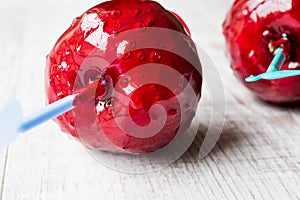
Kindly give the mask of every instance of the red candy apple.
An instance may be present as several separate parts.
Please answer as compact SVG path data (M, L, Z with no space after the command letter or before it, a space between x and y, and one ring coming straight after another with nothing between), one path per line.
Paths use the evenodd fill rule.
M266 72L267 69L273 57L274 50L279 47L283 48L284 52L287 57L286 61L281 69L284 70L300 70L300 39L299 35L300 31L300 1L296 0L236 0L231 8L223 25L223 29L226 40L227 47L231 60L231 66L237 76L247 87L264 100L276 103L288 103L300 101L300 76L280 79L271 81L261 80L256 82L246 83L245 78L251 75L257 75Z
M200 98L202 79L200 72L201 67L194 43L188 35L179 17L171 13L154 1L140 0L113 0L96 5L74 20L71 26L58 40L48 57L46 73L47 103L51 103L84 88L88 88L93 81L99 81L98 88L94 92L95 97L92 102L81 102L81 106L70 112L66 113L55 120L60 126L63 131L69 133L90 148L118 152L126 152L137 153L150 152L160 149L171 142L176 135L179 129L186 129L194 116L194 112ZM183 89L189 84L195 93L195 97L186 95ZM107 61L108 65L103 68L94 67L100 63L95 63L98 58ZM158 129L155 135L147 135L147 131ZM166 113L166 118L164 118L160 108ZM155 112L154 105L161 105ZM164 125L159 129L161 119ZM165 34L166 29L173 33ZM181 56L173 52L182 52Z

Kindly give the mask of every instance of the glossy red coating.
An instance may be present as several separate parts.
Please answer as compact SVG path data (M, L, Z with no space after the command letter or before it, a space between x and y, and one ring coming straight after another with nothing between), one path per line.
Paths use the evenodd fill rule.
M47 58L46 79L47 103L51 103L75 92L74 84L77 76L80 71L80 67L92 52L98 56L107 60L114 58L106 69L100 72L92 68L85 73L83 80L86 85L91 81L101 78L101 82L109 77L111 86L117 89L121 94L130 99L130 104L124 107L116 98L97 99L97 97L103 95L103 85L96 91L94 102L85 104L73 112L69 112L55 119L63 131L79 139L89 148L116 152L124 151L136 153L151 152L159 149L166 145L176 136L177 130L181 123L189 124L193 118L194 114L181 121L181 113L178 100L181 94L182 78L191 84L197 95L197 101L188 106L193 108L198 104L201 94L202 77L193 65L180 56L163 49L138 49L130 51L130 48L138 47L139 43L135 42L136 37L142 37L143 28L156 27L174 30L187 36L183 26L175 16L154 1L136 0L114 0L102 3L90 9L74 20L70 28L60 37ZM163 102L167 115L166 125L157 135L147 138L138 138L119 128L114 119L118 116L122 116L127 110L134 122L140 126L147 126L155 116L150 116L149 111L150 107L156 102ZM171 84L168 88L158 84L149 84L141 86L130 92L123 90L130 84L142 82L143 78L140 73L124 78L125 73L138 66L152 63L168 66L179 72L182 76L172 77ZM154 35L145 39L148 44L155 43L160 36L163 44L170 45L180 49L200 64L198 56L195 50L193 41L189 38L171 37L165 37L158 35ZM133 36L118 38L118 34L138 27L140 32ZM153 76L158 80L164 76L154 68L148 76ZM79 117L74 121L74 113ZM188 102L190 97L183 97ZM119 47L123 47L129 52L123 50ZM80 123L80 130L76 126Z
M296 0L236 0L228 14L223 24L223 30L226 40L227 51L229 55L232 69L241 82L262 99L275 103L288 103L300 101L300 76L286 78L270 81L265 80L249 83L245 83L245 78L251 75L258 75L266 71L273 57L273 51L278 47L283 47L285 55L288 57L281 70L293 69L300 70L300 39L299 35L300 31L300 1Z

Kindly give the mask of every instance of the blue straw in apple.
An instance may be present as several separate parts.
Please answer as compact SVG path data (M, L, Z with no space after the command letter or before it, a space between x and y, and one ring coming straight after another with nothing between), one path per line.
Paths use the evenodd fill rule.
M76 95L71 95L53 103L38 112L31 115L25 118L24 119L22 113L20 104L17 102L10 102L0 110L0 123L1 121L0 130L0 150L4 148L16 138L20 133L25 132L40 124L53 118L57 117L66 112L74 108L73 101Z
M259 75L255 76L252 75L245 79L246 82L253 82L261 80L274 80L289 77L296 76L300 75L300 70L280 70L286 59L285 54L284 56L283 49L281 48L277 48L279 49L276 49L274 58L273 59L266 72Z
M27 131L49 120L57 117L71 110L80 105L84 102L86 102L95 98L95 91L102 85L102 98L106 98L103 96L106 95L106 82L103 80L99 85L97 80L95 81L84 88L80 91L75 94L70 95L55 102L49 105L37 112L25 118L23 116L20 104L17 102L10 102L0 110L0 150L1 150L12 142L19 134Z

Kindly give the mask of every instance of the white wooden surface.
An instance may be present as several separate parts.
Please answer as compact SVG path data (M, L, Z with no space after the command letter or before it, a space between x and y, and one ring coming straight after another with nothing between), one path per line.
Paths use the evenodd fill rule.
M62 134L54 122L49 122L23 135L0 154L0 198L5 200L70 199L208 199L300 199L300 124L299 107L278 107L266 104L255 98L236 80L228 66L228 62L224 55L224 44L221 32L221 23L230 4L230 0L192 0L186 1L176 0L161 0L161 4L182 15L192 30L194 38L206 51L214 61L223 78L226 94L226 122L221 138L212 152L203 161L197 158L197 150L201 136L197 137L192 147L176 162L163 170L149 174L140 174L136 175L117 172L99 164L78 143ZM26 115L44 106L44 100L43 76L45 64L45 56L50 50L56 40L70 24L73 18L100 1L92 0L88 1L56 0L48 1L44 0L0 1L0 104L11 98L21 101ZM208 119L204 118L200 126L202 131L207 127ZM205 103L207 97L204 97L204 107L202 115L209 111L209 105Z

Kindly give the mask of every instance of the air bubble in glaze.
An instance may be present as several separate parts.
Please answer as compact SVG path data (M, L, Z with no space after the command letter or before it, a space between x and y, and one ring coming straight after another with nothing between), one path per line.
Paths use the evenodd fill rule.
M146 58L146 57L145 53L141 52L140 51L137 55L137 56L140 61L144 61Z
M131 56L132 53L130 52L128 52L124 54L122 58L125 60L128 60Z
M151 60L154 62L158 62L162 59L162 55L159 53L155 51L156 52L152 52L151 56Z
M125 88L128 87L130 81L129 77L125 76L121 76L119 80L119 84L121 88Z
M122 13L121 12L119 9L116 9L111 12L111 17L112 19L116 19L120 17Z

